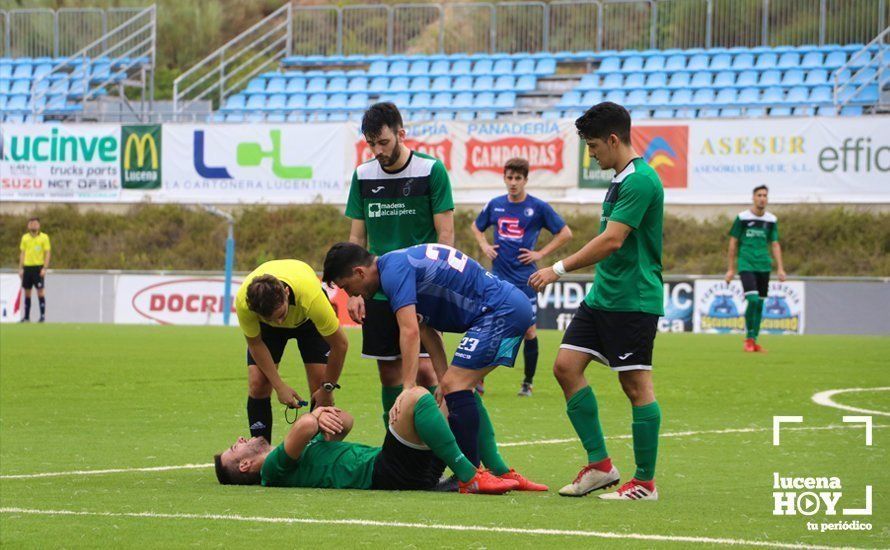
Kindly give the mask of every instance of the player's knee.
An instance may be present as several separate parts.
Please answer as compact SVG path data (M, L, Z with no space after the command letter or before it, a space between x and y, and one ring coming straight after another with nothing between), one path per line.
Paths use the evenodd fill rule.
M554 364L553 371L554 375L561 385L572 380L576 375L575 369L568 363L557 360Z
M400 384L402 380L401 371L401 365L400 361L378 361L378 368L381 382L383 386L395 386Z
M532 325L527 331L524 338L527 340L529 340L533 339L537 337L536 326L537 325Z
M421 386L415 386L406 392L405 396L403 398L402 408L405 409L409 408L413 408L419 399L425 395L429 394L428 390Z
M270 397L272 392L272 385L264 375L260 372L255 373L251 372L248 377L248 392L250 397L261 399Z

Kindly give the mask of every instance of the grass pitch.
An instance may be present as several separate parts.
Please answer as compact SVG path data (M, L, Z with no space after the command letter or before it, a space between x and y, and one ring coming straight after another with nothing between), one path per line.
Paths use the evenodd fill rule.
M0 542L5 547L171 547L264 544L295 547L390 547L511 548L551 545L574 547L614 544L635 548L746 545L887 546L890 541L888 450L890 393L877 391L838 394L832 399L841 404L886 412L874 417L873 446L865 447L863 427L842 424L842 416L862 414L818 405L810 397L826 389L890 387L890 339L816 336L763 338L767 355L743 354L739 337L661 334L656 340L655 371L656 392L664 414L657 477L661 501L632 503L558 497L555 490L572 480L585 459L566 415L564 399L550 371L560 335L554 331L541 331L541 357L534 398L517 398L522 368L497 370L487 381L486 402L509 465L552 488L545 494L516 493L501 497L431 493L219 487L209 465L213 453L227 447L236 436L246 434L244 344L237 329L79 325L3 325L0 337ZM383 441L378 380L373 362L359 358L360 333L349 331L351 347L337 404L356 415L352 440L376 445ZM773 516L773 472L790 477L838 476L843 486L837 516ZM608 449L625 480L633 473L629 406L613 373L593 363L587 373L598 398ZM284 377L305 396L306 382L294 344L281 362ZM806 523L870 522L871 531L813 532ZM773 415L802 415L805 422L783 429L780 447L772 446ZM864 485L873 485L872 516L842 516L840 509L864 507ZM275 406L275 438L279 442L286 428L281 406ZM148 471L131 469L185 465L194 467ZM72 471L124 469L95 475ZM14 477L62 472L51 477Z

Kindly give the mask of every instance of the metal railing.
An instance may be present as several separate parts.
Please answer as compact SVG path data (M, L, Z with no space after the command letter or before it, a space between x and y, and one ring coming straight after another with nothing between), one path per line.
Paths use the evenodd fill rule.
M882 108L890 106L890 102L884 99L887 95L882 88L890 79L890 69L888 65L890 61L890 25L863 48L850 56L849 60L832 74L833 92L833 99L835 107L838 112L851 102L856 100L865 89L877 84L878 92L877 107ZM846 74L850 75L846 78L842 76Z
M219 107L232 91L238 90L257 74L277 67L282 59L291 54L294 21L291 3L282 6L225 44L198 64L183 73L173 83L173 99L174 111L186 110L195 101L216 97Z

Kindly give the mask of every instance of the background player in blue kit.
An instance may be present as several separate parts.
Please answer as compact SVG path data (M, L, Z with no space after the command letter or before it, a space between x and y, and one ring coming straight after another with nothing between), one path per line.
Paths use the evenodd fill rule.
M422 244L376 256L354 243L338 243L329 250L325 258L323 280L337 285L349 295L369 298L379 291L386 296L398 322L400 350L403 362L404 390L389 413L391 423L398 418L401 400L414 385L419 347L422 339L438 376L437 398L444 397L449 413L449 424L464 455L477 467L482 463L500 478L518 482L517 490L546 491L547 487L528 480L507 466L498 452L493 428L481 399L472 390L484 376L499 365L513 366L522 337L533 323L533 313L527 297L514 286L495 277L474 260L450 246L439 244ZM441 337L437 331L465 333L449 367Z
M537 269L536 262L571 241L572 231L548 203L526 193L525 188L528 182L529 164L527 160L513 157L505 163L504 178L508 194L493 198L477 217L472 229L481 250L492 261L493 273L503 280L513 284L528 296L535 313L537 312L537 294L528 284L528 279ZM524 378L518 396L532 396L532 385L538 358L538 343L535 323L524 334ZM535 248L542 228L545 228L555 236L549 243L536 252ZM495 227L493 244L489 244L484 233L489 226Z

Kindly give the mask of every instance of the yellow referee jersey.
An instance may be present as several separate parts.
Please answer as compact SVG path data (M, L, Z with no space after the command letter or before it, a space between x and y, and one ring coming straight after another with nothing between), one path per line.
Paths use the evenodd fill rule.
M24 252L24 266L40 266L44 265L45 259L45 253L51 251L50 240L46 233L41 232L35 237L29 232L22 236L20 246L20 250Z
M264 275L272 275L288 286L291 291L290 303L284 323L280 324L261 321L271 326L290 328L296 327L308 320L312 321L322 336L329 336L339 328L339 320L314 270L306 263L296 260L274 260L262 264L246 277L238 290L235 300L235 306L239 324L245 336L253 338L260 334L260 319L257 314L249 310L247 303L247 288L254 278Z

